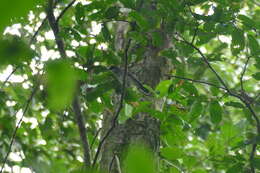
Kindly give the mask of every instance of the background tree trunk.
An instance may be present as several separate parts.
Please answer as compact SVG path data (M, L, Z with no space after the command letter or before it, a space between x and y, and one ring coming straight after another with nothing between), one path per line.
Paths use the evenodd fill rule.
M158 120L148 114L148 113L143 112L135 115L122 124L117 124L109 136L104 143L101 152L101 160L100 164L102 170L113 173L119 173L118 166L122 167L122 164L124 156L123 153L127 150L128 146L138 143L142 143L157 155L159 150L160 142L160 124ZM164 40L163 44L158 47L153 46L155 45L147 45L145 48L144 59L133 67L128 70L135 75L142 83L151 87L155 88L157 85L171 69L169 63L165 58L158 55L159 51L164 49L169 48L170 37L161 30L160 35L161 33ZM126 39L122 37L128 28L128 24L124 22L119 22L117 28L115 48L122 49L125 45L117 45L126 42L118 39ZM103 128L102 137L111 126L113 117L113 112L106 111L103 116ZM162 109L163 101L149 96L145 96L139 101L145 101L147 100L152 101L153 105L151 106L155 109L160 110ZM156 10L154 2L150 1L145 1L140 9L147 10ZM120 165L117 165L115 159L117 156L120 161ZM115 104L119 100L117 95L115 95ZM155 31L149 31L146 35L152 35L150 34ZM151 16L146 16L148 20L152 20ZM149 38L150 43L153 41ZM117 107L117 104L114 106Z

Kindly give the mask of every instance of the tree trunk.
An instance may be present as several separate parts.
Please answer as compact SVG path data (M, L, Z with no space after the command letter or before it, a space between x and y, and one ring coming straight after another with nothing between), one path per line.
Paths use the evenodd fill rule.
M148 113L143 112L136 115L129 119L123 124L117 124L109 136L104 143L101 152L101 163L100 161L101 170L112 173L120 173L117 167L122 167L122 164L124 156L123 153L127 150L128 146L138 143L138 144L142 143L143 144L156 154L158 153L160 144L160 124L158 120L148 114ZM169 72L170 66L168 62L165 58L158 55L159 52L164 49L169 48L170 37L161 30L160 34L163 36L164 42L160 47L156 47L153 45L147 45L145 48L144 57L141 62L134 65L134 67L128 70L135 75L142 83L151 87L151 88L155 88L160 81L164 79L165 74ZM117 28L115 48L119 51L124 47L124 45L117 45L126 42L118 39L122 39L122 35L128 27L126 22L119 22ZM113 112L106 111L103 115L103 130L102 134L104 135L111 126L111 124L113 117ZM163 101L150 96L145 96L139 101L151 101L153 109L162 110ZM154 2L144 1L141 9L146 10L156 10L154 6ZM115 95L113 99L116 104L118 101L118 95ZM147 16L147 20L152 20L151 16ZM151 35L152 30L147 33L147 35ZM153 39L149 38L149 42L151 43ZM119 157L119 163L115 161Z

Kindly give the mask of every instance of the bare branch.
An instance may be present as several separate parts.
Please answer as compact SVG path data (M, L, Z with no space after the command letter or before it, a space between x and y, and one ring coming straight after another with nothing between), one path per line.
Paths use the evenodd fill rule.
M13 70L7 77L3 83L1 87L3 88L13 74L18 70L19 66L18 66L13 69Z
M206 82L207 81L196 80L184 77L177 76L173 75L167 75L168 77L172 77L180 79L189 81L197 83L205 84L213 87L225 90L227 89L221 86L218 86L212 83Z
M207 65L210 69L215 75L221 83L226 89L230 94L231 92L228 87L225 83L224 81L212 66L205 55L201 52L201 50L192 43L191 43L186 40L180 35L178 33L178 37L179 36L183 39L179 41L181 41L195 49L200 55L203 60Z
M182 38L182 40L181 41L195 49L195 50L199 53L203 60L207 65L210 69L215 75L222 84L230 96L233 96L237 98L244 103L244 104L251 113L256 122L256 126L258 135L260 135L260 121L258 117L248 101L244 96L231 92L231 91L220 76L211 65L207 58L206 57L201 51L200 49L193 44L184 39L183 37L178 34L178 36ZM256 150L257 144L253 144L253 146L250 157L252 159L249 159L253 161ZM244 72L245 74L247 63L248 65L249 57L248 59L245 66L243 71L242 76L244 76ZM251 163L251 171L254 172L255 172L254 164L253 166ZM243 80L241 76L241 83L242 81ZM241 86L243 87L242 84Z
M197 35L198 29L199 29L199 25L198 25L195 30L194 33L191 43L193 44Z
M88 139L86 135L86 130L82 114L81 113L80 107L76 96L74 99L73 104L72 104L76 117L77 124L80 132L81 141L83 146L84 154L84 159L86 166L86 167L90 167L91 163L90 152L89 146ZM58 47L59 52L62 57L63 58L67 58L66 52L65 50L65 46L63 41L59 34L59 27L58 23L55 18L53 11L53 0L49 0L48 6L47 9L47 17L51 28L54 33L56 43ZM67 10L74 2L72 1L73 3L67 8L65 8L64 13L63 11L62 16Z
M252 56L248 56L246 61L242 72L241 75L240 79L241 89L244 93L245 89L244 91L243 81L243 78L247 68L248 63L251 57Z
M77 0L74 0L68 4L62 11L59 15L56 20L56 23L59 23L59 20L63 17L66 12L76 1Z
M121 94L120 101L118 108L116 111L115 115L113 119L112 126L108 130L104 136L101 140L97 149L97 151L93 161L92 167L94 167L96 163L100 152L103 144L115 127L116 125L116 123L122 108L123 108L123 104L125 93L126 84L128 69L128 50L130 46L131 42L131 39L129 39L126 46L124 53L124 66L123 81L122 90Z
M42 22L41 24L36 31L30 40L29 44L31 45L34 41L36 37L39 33L40 31L43 27L47 21L47 17L45 17Z
M23 118L27 112L27 111L29 108L30 104L32 101L32 100L38 89L39 84L37 83L33 90L32 90L31 94L28 99L25 105L25 107L23 111L22 115L17 124L13 133L10 144L9 143L9 147L6 155L3 162L3 165L2 165L0 173L2 173L4 169L4 167L7 161L9 155L11 151L12 147L14 141L18 130L22 122Z
M90 146L90 150L92 150L94 144L98 136L102 129L103 128L99 128L96 133L92 141Z
M59 27L57 22L56 21L53 10L54 8L53 4L53 0L49 0L48 6L46 10L47 14L47 18L49 22L51 28L54 34L56 43L58 47L59 52L62 58L66 58L66 54L64 44L62 39L59 35Z
M86 134L86 130L85 126L84 119L81 112L79 102L77 97L76 97L73 102L73 104L72 104L76 119L79 130L80 135L83 147L84 153L84 159L85 165L89 167L91 164L90 150L89 145Z
M107 172L111 173L112 171L112 167L115 159L115 155L113 155L113 157L111 161L110 162L109 167L109 171Z
M39 33L40 31L46 23L48 21L47 16L42 20L42 21L41 25L40 25L30 40L29 44L31 45L34 41L36 37ZM58 2L59 1L55 1L54 4L54 8L57 6Z

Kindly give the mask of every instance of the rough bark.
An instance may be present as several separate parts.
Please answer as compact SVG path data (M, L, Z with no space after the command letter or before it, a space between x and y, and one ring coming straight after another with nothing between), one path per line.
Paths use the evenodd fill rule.
M160 125L159 121L151 116L147 113L143 112L133 116L132 118L128 119L125 123L121 124L118 123L104 143L101 152L101 159L100 166L102 171L113 173L119 173L118 166L123 166L117 163L115 157L120 159L120 164L122 164L124 156L123 153L127 150L128 146L137 143L142 143L148 147L152 151L156 154L159 150ZM160 32L163 34L164 42L160 47L156 47L152 45L148 45L145 47L145 51L143 60L137 63L131 68L128 70L131 72L143 83L151 87L151 88L155 88L160 81L164 78L165 74L169 72L170 68L169 63L165 58L158 55L159 52L164 49L169 48L170 36L164 33L167 32ZM103 113L103 135L111 127L111 123L113 118L113 112L107 111ZM145 96L139 101L151 101L153 109L161 110L163 104L163 100L159 100L149 96ZM122 23L118 25L119 29L117 33L115 47L116 47L119 52L125 45L116 45L117 44L124 44L124 40L117 40L122 38L122 28L128 28L121 25L127 25L127 23ZM144 1L143 8L150 10L155 10L154 3ZM118 95L114 95L114 103L117 103L118 99ZM150 20L148 16L147 20Z

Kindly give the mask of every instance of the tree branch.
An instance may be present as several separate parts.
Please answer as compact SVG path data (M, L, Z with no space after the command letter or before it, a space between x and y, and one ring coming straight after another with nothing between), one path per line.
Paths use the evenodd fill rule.
M49 22L51 28L54 34L56 43L58 47L59 52L62 58L66 58L66 54L64 44L62 39L59 35L59 27L57 22L56 21L53 10L54 8L53 4L53 0L49 0L48 5L46 10L47 14L47 18Z
M39 33L39 32L43 27L48 20L47 15L43 20L41 24L35 32L34 34L30 40L29 44L32 44L34 41L36 37ZM55 8L57 6L58 2L59 1L55 1L54 3L54 7L52 8Z
M260 121L258 117L251 106L251 104L249 103L247 98L246 98L242 95L237 94L232 92L231 91L220 76L211 65L209 61L207 60L206 56L202 53L200 49L193 44L184 39L182 36L177 33L178 35L182 40L176 39L179 41L181 41L195 49L200 55L203 60L207 65L210 69L215 75L222 84L230 96L233 96L237 98L244 103L244 104L251 113L256 122L257 130L258 135L260 135ZM253 160L256 151L257 143L253 144L252 150L250 156L250 160ZM251 163L251 171L254 173L255 171L255 169L253 165ZM242 77L244 74L246 69L246 65L244 68L243 74ZM246 61L249 61L249 57L248 60ZM248 63L249 62L245 63L248 64Z
M212 66L206 57L201 51L201 50L192 43L191 43L186 40L180 35L179 34L177 35L183 39L179 41L181 41L195 49L200 55L203 60L210 69L215 75L217 78L229 93L231 93L231 92L228 87L220 76Z
M7 161L9 155L11 151L12 147L14 141L18 130L22 122L23 118L24 117L26 113L29 108L30 104L32 101L32 100L38 89L39 84L37 83L33 90L32 91L30 96L27 101L25 105L25 107L21 117L18 122L13 133L10 144L9 143L9 147L6 155L4 159L3 165L2 165L0 173L2 173L4 169L4 167ZM16 114L18 112L17 110Z
M1 87L2 88L3 88L13 74L18 70L19 66L18 66L16 67L15 67L12 71L7 77L3 83Z
M113 155L113 157L109 165L109 169L108 173L111 173L112 171L112 167L115 159L115 155Z
M47 17L45 17L42 22L41 24L35 32L30 40L29 44L31 45L34 41L36 37L39 33L40 31L43 27L47 21Z
M128 50L130 46L131 42L131 39L129 39L126 46L124 53L124 68L123 79L122 90L120 98L120 102L117 110L116 111L115 115L112 122L112 125L108 130L104 136L101 140L97 149L97 151L94 158L93 162L92 167L94 167L96 163L100 152L103 144L115 127L116 125L116 123L122 108L123 108L123 104L125 93L126 84L128 69Z
M183 77L172 75L166 75L169 77L173 77L179 79L185 80L197 83L205 84L210 86L224 90L226 90L226 88L223 88L225 87L215 85L215 84L204 81L191 79L189 78Z
M90 146L90 150L92 150L94 144L99 134L102 129L103 128L99 128L96 133L92 141Z
M84 154L84 159L86 166L86 167L90 167L91 164L90 153L89 145L88 140L86 133L86 129L85 126L78 101L77 95L74 99L73 104L72 104L76 117L77 124L79 129L81 140L83 146ZM58 50L62 58L67 58L67 57L63 40L62 39L59 34L59 28L58 23L55 18L53 11L53 0L49 0L48 6L46 10L47 10L47 17L51 28L54 33L56 43L58 47ZM68 8L65 8L65 9L61 16L66 12ZM69 7L75 2L71 1L74 2L71 4L70 2Z
M39 32L43 27L44 25L47 21L47 15L43 20L41 24L35 32L29 42L29 46L30 45L34 42L36 37L39 33ZM20 67L18 65L10 74L6 79L3 84L2 86L6 85L5 84L9 79ZM56 7L57 3L57 1L55 1L54 8Z
M243 78L247 68L248 63L251 57L252 56L248 56L244 66L243 70L241 74L240 80L241 88L242 92L246 91L244 89L243 82Z
M199 29L199 25L198 25L195 30L193 36L191 43L193 44L197 35L198 29Z
M86 166L90 167L91 163L90 150L89 145L86 134L86 130L83 116L82 116L79 103L78 98L76 97L73 102L73 108L75 115L79 131L83 147L84 153L84 161Z
M59 20L63 17L66 12L76 1L77 0L74 0L68 4L62 11L59 15L56 20L56 23L59 23Z

